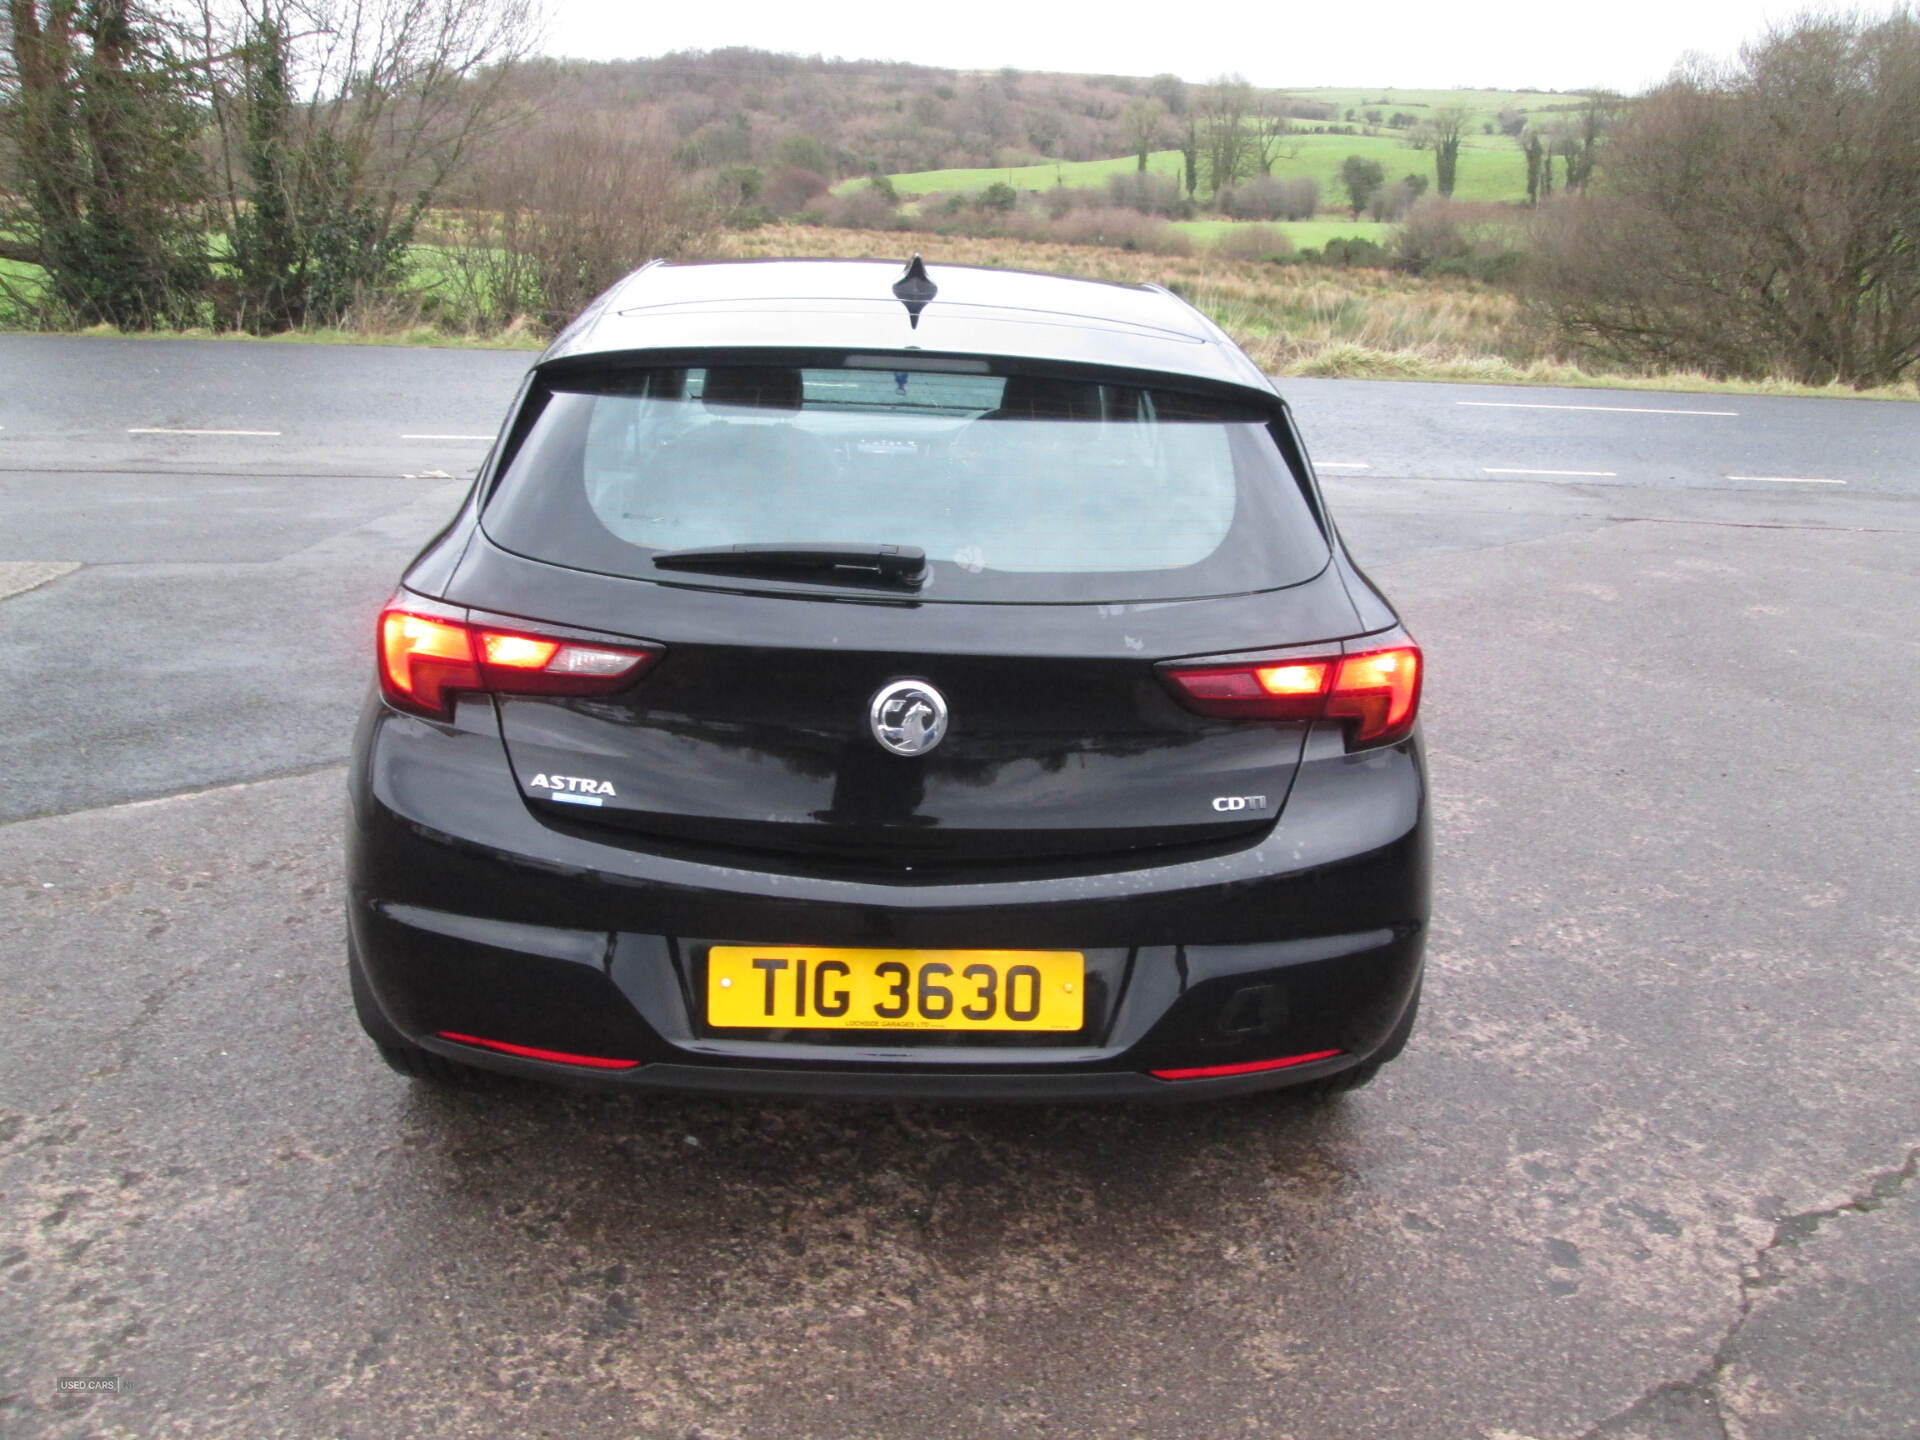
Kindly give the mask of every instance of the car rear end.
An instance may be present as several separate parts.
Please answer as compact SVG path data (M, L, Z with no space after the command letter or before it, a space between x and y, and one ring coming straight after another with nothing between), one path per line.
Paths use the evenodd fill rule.
M1428 899L1428 812L1417 727L1419 650L1341 550L1284 407L1263 383L984 349L969 352L778 345L592 349L541 366L464 514L416 564L380 621L380 683L355 745L350 924L364 1019L384 1047L474 1065L606 1085L787 1094L1109 1097L1196 1095L1365 1074L1404 1041L1419 983Z

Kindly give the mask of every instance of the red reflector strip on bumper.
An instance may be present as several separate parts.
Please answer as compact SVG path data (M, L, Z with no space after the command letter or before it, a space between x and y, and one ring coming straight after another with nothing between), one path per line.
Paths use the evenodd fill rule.
M519 1057L583 1067L603 1069L624 1069L637 1068L641 1062L635 1060L588 1056L559 1052L451 1032L437 1032L438 1038Z
M1337 1048L1281 1058L1225 1065L1150 1071L1154 1077L1167 1080L1182 1080L1243 1075L1288 1068L1334 1057L1344 1053Z

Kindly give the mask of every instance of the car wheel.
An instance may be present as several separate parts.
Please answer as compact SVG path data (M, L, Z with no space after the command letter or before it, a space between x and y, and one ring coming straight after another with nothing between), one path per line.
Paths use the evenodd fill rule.
M411 1043L395 1029L380 1008L364 975L357 956L349 943L348 964L351 994L358 1022L388 1067L399 1074L428 1084L469 1088L484 1084L491 1077L485 1072L454 1062Z
M1376 1078L1384 1066L1400 1055L1408 1042L1416 1021L1421 999L1421 984L1417 983L1416 988L1399 1022L1380 1050L1372 1057L1361 1064L1285 1093L1291 1094L1308 1103L1329 1099L1363 1088Z

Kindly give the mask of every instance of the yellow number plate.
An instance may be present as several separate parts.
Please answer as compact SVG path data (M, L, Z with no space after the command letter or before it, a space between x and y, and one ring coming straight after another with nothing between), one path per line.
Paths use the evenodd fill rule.
M990 950L905 950L766 946L713 946L706 971L708 1023L721 1027L968 1031L973 1030L1076 1031L1082 1027L1084 1008L1084 958L1081 952Z

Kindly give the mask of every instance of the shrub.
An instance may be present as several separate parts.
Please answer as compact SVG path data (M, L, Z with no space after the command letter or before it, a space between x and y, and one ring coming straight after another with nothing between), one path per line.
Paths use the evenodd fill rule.
M1424 175L1409 175L1395 185L1376 190L1369 199L1367 212L1372 219L1379 222L1392 222L1400 220L1413 206L1428 186L1428 181Z
M775 164L781 167L823 173L832 167L824 146L812 136L802 133L794 133L782 138L774 153Z
M1048 227L1047 237L1066 243L1109 246L1123 250L1171 255L1189 255L1194 252L1190 238L1161 219L1118 208L1076 210Z
M1091 200L1096 205L1100 197L1098 192L1057 186L1041 195L1039 205L1050 218L1056 220Z
M1012 185L1005 182L994 182L979 193L976 203L980 209L1004 213L1011 212L1017 203L1019 195Z
M1386 268L1388 261L1387 251L1375 242L1361 237L1335 237L1328 240L1322 250L1322 260L1325 264L1352 267Z
M806 208L828 188L826 179L816 171L790 166L775 173L767 183L764 194L767 205L778 214L792 214Z
M897 207L889 202L879 190L870 186L859 186L842 195L826 197L822 209L824 223L844 228L861 229L892 229L898 226Z
M1511 279L1517 275L1522 259L1520 247L1524 229L1511 210L1497 205L1478 205L1431 197L1414 204L1390 245L1394 267L1414 275L1438 274L1486 280Z
M1270 225L1258 224L1240 224L1214 239L1209 248L1214 257L1224 260L1278 263L1293 252L1292 242L1284 232Z
M1348 190L1352 215L1356 218L1362 213L1374 192L1384 184L1384 168L1378 162L1357 154L1346 157L1341 166L1342 185Z
M1109 176L1107 195L1111 205L1176 219L1192 208L1178 178L1171 175L1133 171Z
M1278 179L1262 176L1230 191L1222 191L1222 210L1232 218L1247 220L1303 220L1311 218L1318 208L1319 186L1312 178Z
M757 205L762 199L765 188L765 175L759 168L752 166L727 166L715 172L708 186L717 205L724 211L731 211Z

